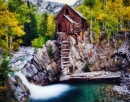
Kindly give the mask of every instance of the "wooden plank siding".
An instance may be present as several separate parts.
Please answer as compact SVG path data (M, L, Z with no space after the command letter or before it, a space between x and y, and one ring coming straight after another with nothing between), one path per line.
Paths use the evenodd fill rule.
M64 32L68 37L68 35L72 35L75 36L73 35L78 34L74 37L76 37L82 33L80 32L85 32L83 31L87 30L88 24L87 26L85 18L80 14L80 13L73 9L69 6L68 5L64 5L60 12L59 12L55 18L56 28L56 32Z

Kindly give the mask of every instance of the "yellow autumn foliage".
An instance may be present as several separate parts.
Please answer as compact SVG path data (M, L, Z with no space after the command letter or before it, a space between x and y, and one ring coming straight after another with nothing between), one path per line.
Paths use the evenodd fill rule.
M15 13L10 12L8 9L8 4L7 6L6 2L4 2L1 0L0 1L0 39L1 41L0 46L3 46L1 47L6 48L12 50L13 47L17 47L12 45L14 42L15 44L15 42L18 38L19 37L23 36L25 33L23 29L23 26L21 25L20 24L17 18L18 18L19 15ZM22 42L20 41L18 42L17 40L18 45L17 46Z

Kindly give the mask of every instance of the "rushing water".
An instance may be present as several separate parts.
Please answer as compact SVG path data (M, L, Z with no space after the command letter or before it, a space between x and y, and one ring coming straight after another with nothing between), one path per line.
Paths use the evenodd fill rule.
M29 102L124 102L120 100L115 97L111 97L110 94L110 92L107 92L106 86L108 89L112 87L112 85L108 84L95 83L97 84L91 83L87 84L83 83L84 84L69 84L70 88L69 86L69 90L66 91L61 93L61 94L57 96L57 95L56 93L55 97L51 97L47 99L44 98L44 97L41 99L35 99L32 97L27 101ZM48 92L50 91L54 92L51 90L52 89L48 90Z
M17 73L22 80L25 85L29 88L31 94L28 100L28 102L124 102L124 101L119 99L116 97L112 95L112 91L111 90L114 84L102 83L97 82L95 83L90 82L82 83L75 83L61 84L57 84L46 86L40 86L29 83L25 77L22 73Z

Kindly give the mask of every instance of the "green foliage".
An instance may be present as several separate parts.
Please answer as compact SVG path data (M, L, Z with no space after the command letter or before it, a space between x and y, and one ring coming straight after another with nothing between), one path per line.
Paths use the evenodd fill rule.
M94 42L99 43L99 41L101 34L101 30L99 22L95 21L93 24L93 26L92 30L94 34L94 40L95 38Z
M38 29L37 25L38 25L36 18L36 14L35 13L31 13L30 16L30 22L29 23L25 23L24 26L25 28L24 29L26 33L27 34L23 36L23 45L29 46L30 44L31 46L31 41L38 37Z
M35 10L36 12L36 7L29 2L25 0L9 0L8 3L8 7L10 11L19 15L17 18L19 20L20 24L24 26L24 30L26 34L22 37L23 43L21 40L22 45L31 45L31 41L36 38L38 37L38 32L37 25L36 14ZM18 44L13 44L16 45Z
M54 39L55 28L54 15L52 14L50 14L47 19L47 30L46 37L47 35L50 39Z
M47 32L47 24L48 20L47 22L48 14L47 13L43 13L41 16L40 26L39 33L41 36L45 36Z
M2 54L2 58L5 59L6 59L7 56L9 56L9 51L8 50L4 50L4 52Z
M53 58L53 51L52 46L49 46L47 50L48 52L49 57L52 58Z
M87 19L87 21L90 25L89 31L90 30L91 32L91 29L93 33L90 32L90 36L92 33L94 37L94 42L98 43L101 35L102 29L107 33L108 39L116 36L117 32L120 30L126 29L128 30L130 28L128 24L129 24L130 16L130 5L128 0L127 1L123 0L84 0L83 4L79 5L77 8L77 10L81 12Z
M88 65L87 63L84 69L85 72L90 72L90 70Z
M84 0L84 5L89 6L91 9L94 5L95 3L95 0Z
M0 23L0 46L3 48L11 51L15 49L13 48L16 47L12 45L15 45L17 43L19 44L17 45L18 47L21 42L20 38L26 33L23 31L23 26L21 25L19 20L18 19L19 15L15 13L13 13L10 11L9 11L8 7L7 2L2 2L4 1L0 0L0 20L1 18ZM16 40L18 41L20 42L16 42Z
M40 37L36 38L32 41L31 42L33 47L38 48L42 47L43 45L44 44L45 44L48 39L47 37L38 36Z
M5 59L4 58L0 66L0 72L1 72L3 76L3 80L6 80L8 74L14 75L14 71L10 69L12 68L9 68L9 60Z
M6 79L7 75L8 75L8 71L9 67L8 68L9 61L4 59L2 63L1 64L1 71L3 74L4 79Z
M19 14L18 19L21 24L24 24L26 22L30 22L29 17L30 12L31 12L27 5L25 0L8 0L8 7L10 11L15 13Z
M50 14L52 15L49 15L45 13L41 14L43 15L37 15L38 20L36 21L40 24L36 24L38 25L37 29L38 33L38 37L36 37L31 43L33 44L31 45L37 48L42 47L43 43L44 45L48 39L54 39L55 28L54 15ZM27 38L28 40L28 37Z
M3 30L3 28L0 32L0 33L4 34L3 33L7 32L6 30L10 31L9 32L8 34L15 34L19 36L17 37L11 36L5 36L5 38L4 40L0 40L0 44L2 47L3 44L6 48L15 49L19 46L18 45L22 43L22 45L27 46L31 45L31 42L34 47L39 47L43 46L40 44L44 44L47 40L48 39L52 39L54 38L55 28L54 15L50 14L49 16L47 13L39 14L36 11L36 6L35 6L28 1L24 0L8 0L8 5L6 5L6 9L9 8L9 11L14 13L15 15L16 13L16 20L15 19L10 23L14 24L16 23L20 25L21 29L15 26L15 27L12 25L11 26L11 27L9 26L6 27L6 24L2 27L7 29ZM3 4L2 2L1 9L3 9ZM22 37L23 35L22 40L18 38ZM12 29L12 26L15 28ZM40 3L41 1L37 2ZM16 21L18 21L18 23L17 23ZM25 30L24 31L24 32L21 31ZM25 34L24 37L23 34L24 34ZM15 39L15 44L14 42ZM2 18L4 18L3 16ZM2 42L2 45L1 44ZM8 44L10 45L7 45Z

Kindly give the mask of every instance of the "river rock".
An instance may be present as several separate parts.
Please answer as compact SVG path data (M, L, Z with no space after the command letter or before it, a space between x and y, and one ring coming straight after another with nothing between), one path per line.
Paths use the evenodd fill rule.
M16 52L12 53L12 58L10 62L10 65L9 65L12 69L17 70L23 68L27 62L28 61L32 59L33 57L34 52L34 48L32 47L22 47L24 46L18 48L20 49Z
M16 98L19 102L23 102L27 101L27 99L30 93L28 88L23 84L21 80L18 76L12 77L10 76L8 79L8 83L10 84L8 84L14 93L14 94Z
M125 94L129 96L130 98L130 69L129 71L130 67L130 41L129 37L128 37L130 34L129 32L129 35L126 35L128 36L124 38L124 36L121 37L125 39L122 39L125 41L121 44L120 45L114 52L113 57L115 58L116 62L119 62L120 60L120 64L119 68L123 71L122 72L120 80L120 85L118 86L114 86L113 90L119 93L120 94Z
M33 57L34 52L35 52L33 47L22 47L24 46L18 48L20 49L16 52L12 53L12 59L10 60L9 67L10 67L14 70L17 71L24 67L27 63L28 61L29 63L29 59L30 61ZM19 102L24 102L28 100L26 100L29 95L29 89L23 84L21 80L18 76L14 75L15 76L9 76L8 80L8 84L10 85L7 85L11 87L10 88L13 92L16 98ZM31 66L33 73L36 73L37 70L32 66ZM25 74L30 74L27 76L31 76L33 74L27 73Z

